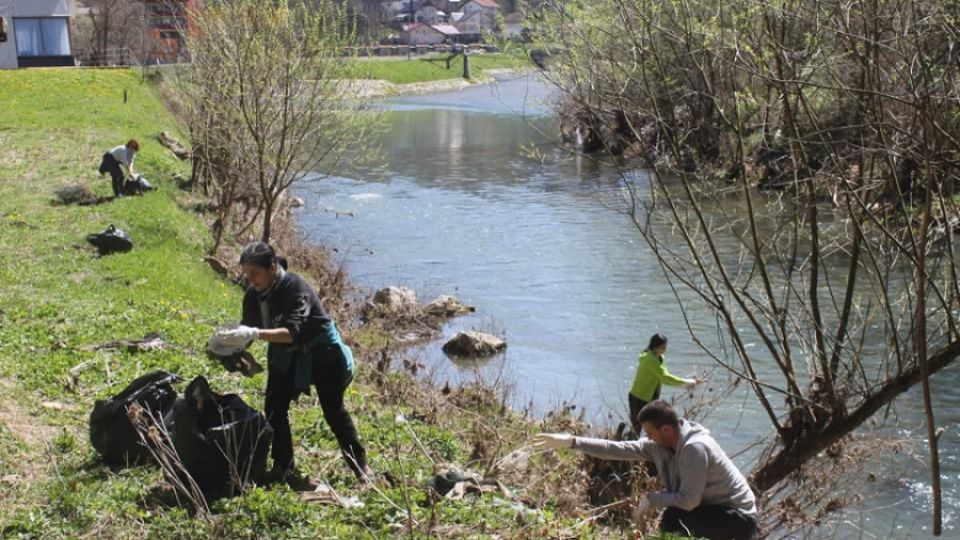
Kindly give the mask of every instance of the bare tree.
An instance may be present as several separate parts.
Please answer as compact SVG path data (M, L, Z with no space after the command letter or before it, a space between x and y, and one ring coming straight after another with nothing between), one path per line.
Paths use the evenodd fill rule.
M139 58L147 29L145 7L142 2L125 0L87 0L83 3L90 8L88 20L90 24L89 31L79 31L75 37L75 43L78 48L89 52L91 61L96 64L104 63L113 56L110 51L121 49L129 51L133 58Z
M187 34L192 63L180 76L182 93L188 103L191 135L198 150L195 170L208 190L218 193L221 208L243 200L260 222L260 238L268 242L272 233L272 221L288 188L296 182L321 179L344 165L344 155L359 156L376 117L344 81L349 78L349 63L343 52L355 35L342 9L332 1L312 0L310 9L302 2L287 3L274 0L232 0L211 4L193 16L194 28ZM224 210L224 221L229 221L228 211Z
M691 327L691 336L721 365L748 384L775 432L750 479L756 491L783 502L786 486L825 450L840 451L844 438L918 382L923 384L934 495L934 533L941 532L938 438L928 378L960 357L957 268L957 166L960 150L958 47L957 7L930 1L853 3L826 1L601 0L588 6L555 4L541 35L554 53L548 75L563 92L562 108L568 132L578 131L588 148L635 157L649 170L649 186L625 176L631 214L659 261L686 314L685 293L691 293L717 314L735 355L734 361L702 345L702 336ZM751 352L745 344L758 339L763 352Z

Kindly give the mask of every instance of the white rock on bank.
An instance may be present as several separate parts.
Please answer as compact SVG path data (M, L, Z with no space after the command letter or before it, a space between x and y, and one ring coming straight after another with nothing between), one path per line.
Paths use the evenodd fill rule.
M415 309L417 302L415 291L405 287L397 287L391 286L379 290L375 293L371 301L374 306L384 311L391 312L396 312Z

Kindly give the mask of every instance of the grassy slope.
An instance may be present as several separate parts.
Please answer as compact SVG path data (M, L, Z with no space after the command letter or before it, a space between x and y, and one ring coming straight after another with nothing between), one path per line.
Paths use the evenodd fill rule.
M460 78L463 72L463 58L459 55L452 63L448 71L445 61L438 60L447 56L437 55L430 60L422 58L408 60L404 58L388 59L357 59L354 66L356 78L383 79L396 84L401 84ZM482 77L485 70L530 67L530 62L526 57L517 53L484 53L470 56L472 77Z
M94 399L109 396L138 374L161 367L189 377L205 373L220 391L238 391L259 407L263 377L248 380L227 375L194 352L127 353L82 351L83 346L121 338L136 338L154 330L176 345L199 348L215 322L238 318L240 291L217 277L200 259L208 235L200 220L184 210L168 178L185 167L151 139L159 130L178 130L150 89L132 71L34 70L0 73L0 103L5 104L0 126L0 280L0 376L0 401L8 419L0 430L0 473L11 476L0 515L4 536L65 537L92 533L112 537L180 537L192 531L223 537L301 536L388 537L405 494L391 489L382 497L365 491L366 507L350 511L304 503L286 489L254 490L244 497L219 503L217 520L211 524L188 518L184 511L150 497L162 478L156 469L142 468L112 472L100 466L86 439L86 418ZM93 207L53 206L51 193L58 186L80 182L102 195L109 194L109 180L99 178L95 169L104 150L133 136L145 142L136 166L161 188L145 197L122 199ZM336 454L332 438L317 408L306 408L295 416L303 467L345 491L355 487ZM397 445L412 444L409 435L384 426L395 413L368 406L364 398L371 390L357 384L349 395L376 468L391 468L385 452ZM112 223L130 232L137 245L132 253L97 258L84 243L84 236ZM453 434L424 425L418 435L451 460L459 453ZM76 393L63 390L71 367L90 361ZM65 412L38 405L43 400L60 402ZM424 462L408 465L412 472L423 475ZM475 515L451 504L451 513ZM500 519L509 524L513 514L503 511ZM496 510L484 518L498 519Z
M0 483L4 502L0 507L0 538L367 538L422 537L469 538L622 537L622 532L573 525L577 517L560 517L542 493L548 486L564 486L575 469L547 459L543 483L525 473L502 477L522 500L539 502L541 519L534 521L495 493L459 501L434 501L422 484L442 462L466 463L472 450L489 443L501 456L526 439L532 427L481 395L458 389L445 398L399 373L377 374L360 346L360 376L346 397L377 472L401 480L392 487L362 491L343 465L319 409L303 400L292 415L300 467L345 495L356 495L365 506L351 509L305 502L285 487L256 488L235 499L216 502L212 521L199 520L174 503L158 469L151 467L111 470L101 465L86 436L87 417L95 399L113 395L136 376L160 367L190 378L203 373L220 392L238 392L258 408L262 402L263 376L247 379L225 373L197 352L215 323L238 318L241 292L208 269L202 260L208 234L199 218L187 211L189 196L176 190L168 178L187 169L152 139L162 129L182 135L151 89L133 72L118 70L33 70L0 72L0 254ZM53 206L51 193L59 186L81 182L102 196L110 193L109 180L95 173L102 152L130 137L139 137L143 146L136 166L161 189L144 197L127 198L91 207ZM112 223L130 232L137 246L131 253L97 258L83 237ZM115 339L139 337L154 331L181 350L134 354L124 351L85 351L82 347ZM71 367L87 362L76 390L64 389ZM354 341L372 342L376 332L354 333ZM413 536L406 527L408 507L418 525ZM419 420L396 423L398 412ZM522 488L522 480L537 487Z

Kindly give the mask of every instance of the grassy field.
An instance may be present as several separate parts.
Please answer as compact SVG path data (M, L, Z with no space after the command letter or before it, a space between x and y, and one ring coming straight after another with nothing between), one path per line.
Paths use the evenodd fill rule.
M463 56L458 56L451 64L450 69L447 69L445 59L448 55L434 55L427 58L415 57L409 60L403 57L391 58L359 58L354 62L355 78L383 79L396 84L402 84L461 78L463 74ZM487 53L471 55L470 59L472 76L475 78L483 76L486 70L495 69L513 69L532 67L532 63L522 54L518 52L508 53Z
M210 236L202 220L189 210L197 200L174 187L171 176L188 168L153 139L161 129L184 136L149 86L132 70L0 70L0 230L0 410L0 538L530 538L622 538L625 531L582 519L584 478L575 458L537 454L508 470L501 460L538 429L563 430L578 425L568 414L555 415L541 427L504 408L490 389L460 388L442 394L401 370L389 370L382 360L403 354L383 346L383 330L354 326L347 337L358 353L359 376L346 397L380 480L374 488L359 486L342 462L320 410L304 398L291 414L301 469L356 503L344 506L310 501L284 486L256 487L238 497L214 502L212 517L203 520L178 503L155 466L113 469L104 465L88 442L87 419L95 399L112 396L136 376L161 367L189 378L205 374L218 392L238 392L251 406L262 406L264 375L248 379L226 373L199 353L214 324L238 319L242 291L210 270L202 259ZM103 151L134 136L142 141L136 165L160 191L86 207L53 205L55 189L78 183L103 196L110 194L109 179L97 176L96 168ZM504 488L451 501L438 496L424 483L449 463L495 475ZM111 224L130 232L136 246L130 253L98 257L83 238ZM95 345L117 339L138 338L154 331L174 347L162 351L92 350Z

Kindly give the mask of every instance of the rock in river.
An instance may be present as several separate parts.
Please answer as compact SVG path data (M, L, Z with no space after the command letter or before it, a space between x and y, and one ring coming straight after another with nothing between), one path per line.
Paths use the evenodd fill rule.
M495 336L474 331L468 331L466 332L459 332L455 336L445 343L442 349L446 354L454 357L477 358L483 358L498 353L506 348L506 343L501 339Z

